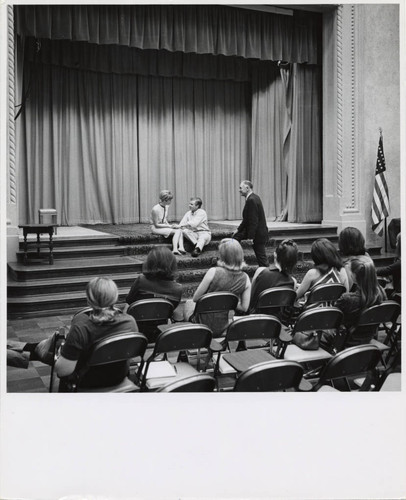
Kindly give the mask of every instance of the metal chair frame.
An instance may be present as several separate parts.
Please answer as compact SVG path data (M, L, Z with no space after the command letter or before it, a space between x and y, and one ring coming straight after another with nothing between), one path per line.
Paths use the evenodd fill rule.
M291 389L298 390L298 388L303 376L303 367L298 363L293 361L279 360L264 362L253 366L239 375L234 386L234 391L239 392L264 392L283 391L287 389Z
M178 380L177 380L166 385L157 390L156 392L170 393L175 392L213 392L216 386L216 382L214 378L208 374L204 373L198 373L198 374Z
M146 298L134 302L127 308L127 314L131 315L136 320L139 330L147 337L149 344L153 344L160 333L158 326L163 324L167 324L173 313L174 308L173 304L170 300L162 298Z

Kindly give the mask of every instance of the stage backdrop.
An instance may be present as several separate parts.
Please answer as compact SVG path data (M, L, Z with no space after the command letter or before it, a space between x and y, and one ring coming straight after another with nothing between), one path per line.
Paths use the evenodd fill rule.
M223 20L223 36L214 43L210 23L201 25L194 19L194 27L202 36L197 41L183 28L184 51L180 51L178 37L163 37L162 14L173 13L169 29L182 38L177 15L182 12L191 13L199 7L153 8L132 7L124 12L137 14L138 29L158 23L154 15L161 8L159 30L148 35L116 38L116 7L98 8L43 6L17 8L17 32L25 41L17 56L23 63L22 111L17 120L20 133L18 148L20 172L19 200L21 222L35 222L39 207L56 207L64 224L106 222L121 223L146 222L160 189L171 189L175 196L170 212L171 218L179 219L186 210L189 196L201 196L211 220L241 218L242 204L237 187L241 179L252 178L255 190L262 197L268 217L304 222L321 220L321 133L320 70L314 45L316 29L313 18L306 29L288 25L285 16L269 16L265 28L261 16L230 8L206 7L200 12ZM240 35L245 30L249 45L238 42L237 31L230 30L229 13L232 21L237 11ZM277 25L299 34L288 39L276 30ZM190 26L192 17L184 16L182 27ZM270 57L287 60L281 67ZM271 43L263 45L266 35ZM158 48L154 37L160 38Z

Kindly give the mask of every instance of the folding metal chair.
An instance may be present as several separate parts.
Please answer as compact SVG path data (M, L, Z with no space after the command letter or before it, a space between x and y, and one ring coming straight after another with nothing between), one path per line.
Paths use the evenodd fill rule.
M123 333L118 333L104 338L96 342L90 350L86 364L71 376L61 379L60 387L69 387L69 392L134 392L140 389L127 376L118 384L99 388L87 387L83 381L90 375L92 370L97 370L101 367L127 361L133 358L141 357L141 366L143 363L143 358L147 345L147 338L143 335L137 332L127 332Z
M162 392L166 393L173 392L213 392L215 388L216 383L215 379L211 376L205 373L200 373L195 375L172 382L168 384L157 390L157 392Z
M138 372L138 376L141 381L141 388L150 390L159 388L168 383L168 379L163 376L158 376L154 378L149 377L149 373L153 364L165 362L173 367L173 374L172 378L174 382L176 377L178 379L197 374L200 367L200 359L198 359L197 365L197 369L191 366L188 362L182 361L181 353L189 349L194 349L209 348L212 337L212 331L205 325L188 323L181 325L174 324L158 335L153 351L151 355L146 362L145 367L140 366ZM179 351L178 361L173 364L169 363L167 355L169 353ZM161 358L160 362L156 358Z
M155 343L157 337L160 333L158 326L160 325L167 324L173 313L174 307L171 301L161 298L149 298L136 301L130 305L126 313L130 315L136 320L139 331L147 337L149 345Z
M293 289L284 287L275 287L277 288L272 288L262 291L258 297L257 301L254 308L254 312L258 314L269 314L277 317L285 324L289 324L291 308L292 308L296 300L296 293Z
M313 288L309 293L308 297L304 306L304 310L310 307L323 306L333 306L335 302L346 290L345 286L343 284L335 283L329 283L327 284L321 284Z
M228 325L228 316L230 311L235 311L238 304L238 297L234 294L230 292L213 292L203 295L196 303L195 309L193 314L194 322L207 325L212 331L214 337L223 335L224 329L219 329L216 325L216 315L224 318L225 329Z
M298 363L292 361L278 360L265 362L253 366L240 374L233 389L237 392L261 392L284 391L288 389L298 390L301 381L303 376L303 367Z

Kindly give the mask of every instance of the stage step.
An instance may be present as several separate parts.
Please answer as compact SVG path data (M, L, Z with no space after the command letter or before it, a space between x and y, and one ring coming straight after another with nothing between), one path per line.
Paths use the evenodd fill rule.
M118 284L120 301L124 300L136 275L141 272L143 263L150 249L157 244L163 244L171 249L168 240L149 234L138 234L135 230L132 236L120 236L102 235L85 238L57 236L54 241L54 264L49 266L47 249L41 249L41 262L35 262L36 253L35 249L29 250L29 261L26 266L20 260L22 256L22 241L18 255L18 261L8 264L8 319L61 314L66 314L86 305L85 292L86 285L93 276L108 275ZM299 260L295 273L296 278L300 281L311 265L310 250L312 242L319 237L326 237L337 245L337 231L335 227L315 225L294 225L271 231L267 251L271 261L275 247L282 239L289 238L294 239L299 247ZM210 244L199 257L193 258L189 254L177 257L179 275L178 280L183 286L183 299L191 297L209 267L215 265L218 255L218 245L222 238L230 236L231 231L221 229L216 231ZM243 242L247 273L252 277L257 267L254 253L249 244ZM373 248L368 251L380 267L393 261L393 254L382 255L379 248Z

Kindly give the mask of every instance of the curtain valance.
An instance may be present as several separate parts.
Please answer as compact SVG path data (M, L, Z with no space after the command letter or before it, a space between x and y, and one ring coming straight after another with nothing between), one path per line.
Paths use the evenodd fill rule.
M141 49L164 50L171 52L176 52L230 56L263 60L283 60L291 62L318 64L319 15L295 11L293 16L271 14L223 6L203 5L21 5L15 6L17 35L58 40L66 40L87 42L100 45L122 45Z
M238 57L215 56L208 54L188 54L181 52L170 52L163 50L143 50L135 48L112 45L100 45L83 42L72 42L61 40L35 39L29 36L26 41L24 58L32 62L81 70L86 70L105 73L124 74L134 74L146 76L178 77L185 78L221 80L229 80L242 82L251 80L252 66L259 67L266 71L267 66L276 66L276 62L268 61L254 61Z

